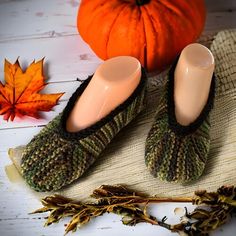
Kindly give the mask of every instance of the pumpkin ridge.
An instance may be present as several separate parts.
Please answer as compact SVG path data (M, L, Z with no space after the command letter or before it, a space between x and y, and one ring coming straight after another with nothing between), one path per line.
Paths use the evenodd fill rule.
M138 8L140 12L140 18L142 21L143 27L144 39L145 37L144 42L145 40L144 50L143 52L139 51L141 52L139 53L143 53L143 57L144 61L143 60L144 65L143 65L146 69L147 67L147 41L146 34L146 30L144 22L143 14L140 8Z
M189 21L188 19L192 17L193 17L193 15L191 11L193 11L193 10L191 7L188 12L188 13L185 11L181 11L182 13L182 17L184 18L186 26L187 25L189 25L190 30L192 28L194 29L196 27L197 23L196 22L198 21ZM196 35L194 40L195 41L196 39ZM190 1L190 4L194 2L192 2ZM191 6L193 7L194 4Z
M130 26L128 32L127 31L127 36L128 42L132 45L136 45L136 41L134 41L138 39L140 43L143 39L147 40L146 39L145 37L141 38L143 35L142 27L140 27L140 24L143 24L142 19L142 17L140 7L135 7L131 9L130 19L129 17L128 20L130 22ZM141 48L136 46L135 47L131 47L129 54L129 55L134 56L141 59L143 51L139 49ZM133 40L132 41L134 31L132 30L135 29L136 29L135 34L138 36ZM142 65L145 62L141 61L140 61Z
M93 25L94 20L96 23L96 18L100 13L99 9L97 7L93 7L94 11L93 9L90 20L88 22L85 33L84 34L86 35L90 35L87 33L90 31L91 27L91 25ZM89 37L90 38L89 36L87 37L88 41L87 39L88 43L90 41Z
M191 22L193 28L199 27L198 26L198 22L204 21L203 22L201 31L203 30L205 23L204 25L205 19L205 15L203 18L203 16L198 13L200 13L199 8L199 6L196 1L192 1L194 2L190 2L192 3L192 7L190 9L191 14L190 17L193 17L194 14L198 14L195 17L197 18L196 21ZM196 40L199 35L199 32L196 36L195 34L195 38Z
M143 6L143 11L145 11L146 16L147 16L150 23L152 27L152 31L153 29L155 41L159 43L157 39L159 36L159 31L156 31L155 29L155 25L153 23L154 19L149 13L148 8L147 10L146 6ZM152 56L153 58L153 60L151 60L152 61L155 60L156 55L151 55L151 53L149 53L147 52L151 50L147 47L146 48L147 55ZM148 46L147 37L146 30L145 29L145 32L146 42ZM147 65L148 68L151 65ZM146 27L144 28L146 29ZM156 51L155 52L156 54Z
M182 10L184 9L177 8L175 8L179 10L175 11L173 11L175 10L169 7L168 6L168 2L167 5L164 4L160 2L165 8L171 11L171 13L176 13L177 16L181 18L179 19L184 18L185 23L186 25L186 21L189 25L192 25L192 21L190 21L188 20L190 16L188 16L190 15L185 13L187 12Z
M96 23L98 18L102 18L106 19L106 13L104 17L104 15L102 11L100 9L101 7L107 11L109 12L112 6L111 3L105 1L100 4L101 5L97 4L96 7L96 11L92 12L91 16L92 15L87 27L87 32L85 33L88 40L86 41L90 42L94 39L91 29ZM107 42L110 35L111 28L110 30L111 25L110 27L109 25L109 32L106 34L104 34L104 42L105 46L103 47L106 49L99 50L99 57L103 59L104 60L108 58L107 53ZM115 5L114 16L115 14L114 19L110 20L111 24L112 25L113 23L117 18L119 14L119 13L116 12L120 10L118 9L122 9L122 6L117 4ZM92 49L94 48L92 47L91 47ZM101 53L102 50L102 55ZM113 4L114 6L114 3Z
M160 32L165 35L163 36L161 36L165 39L161 41L159 39L161 45L160 48L165 49L167 46L167 41L169 40L164 37L167 35L174 35L174 33L172 25L172 21L170 21L168 17L165 16L169 14L159 14L157 10L158 17L156 17L152 20L156 23L158 30L159 33L161 28L162 31ZM172 45L173 47L169 50L159 51L159 53L163 56L159 58L163 61L165 61L165 64L170 64L173 59L173 58L170 60L167 59L172 57L172 55L171 50L178 48L178 42L176 42L176 38L174 37L172 37ZM156 2L156 0L153 4L154 8L160 9L160 7L161 7L170 12L174 18L176 17L178 18L182 16L182 15L181 11L178 12L166 7L165 4L164 4L160 1ZM162 19L162 21L157 22L156 19ZM166 25L163 26L163 21L164 21ZM163 57L164 55L164 59Z
M172 4L168 2L169 3L165 2L164 4L161 0L157 2L154 2L154 4L160 3L158 4L160 4L172 13L178 16L179 17L183 16L182 15L182 11L181 11L177 8L172 5Z
M167 67L185 46L192 42L194 42L203 30L206 17L206 10L204 0L178 0L174 1L170 0L140 0L137 5L137 0L82 0L79 8L77 20L77 28L81 36L95 53L99 57L104 60L119 55L129 55L134 56L141 61L148 71L152 71L156 70L160 72ZM97 13L98 10L101 14Z
M164 4L160 1L159 3L166 9L170 11L170 13L174 13L174 17L177 17L177 19L181 19L181 25L184 26L185 30L189 30L189 32L195 31L193 29L198 26L195 26L193 21L189 21L189 18L191 18L193 13L189 14L181 8L174 7L177 9L178 9L178 13L169 7L166 6L168 5L170 5L169 2L167 4L167 5ZM168 28L167 26L166 29L172 29L171 23ZM156 6L158 8L157 2L154 2L154 3ZM193 41L197 40L195 36ZM174 43L175 40L176 39L172 39ZM167 62L170 63L171 63L171 61ZM178 41L177 44L179 44ZM165 21L168 22L170 21ZM172 60L174 59L173 57Z
M196 21L189 21L189 18L192 18L195 13L194 12L193 8L196 8L196 6L194 2L195 1L190 1L187 3L185 3L184 1L180 4L186 4L185 9L180 7L176 8L179 10L179 15L177 16L184 19L181 20L185 22L185 26L190 29L192 30L193 29L197 26L195 22ZM167 3L166 7L165 4L163 4L166 8L167 6L167 5L171 5L171 3ZM189 8L188 9L188 11L186 11L187 7ZM189 7L187 6L190 5L192 6L190 7ZM168 7L167 9L169 9ZM194 33L194 30L193 31Z
M126 7L127 6L124 2L123 4L125 6L122 7L114 20L110 27L109 34L108 32L108 37L106 43L106 57L108 57L108 46L112 30L118 18L122 12Z

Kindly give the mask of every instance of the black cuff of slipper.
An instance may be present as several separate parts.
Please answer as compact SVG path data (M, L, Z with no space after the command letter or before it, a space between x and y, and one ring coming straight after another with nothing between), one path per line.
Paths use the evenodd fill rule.
M115 116L126 109L144 89L147 78L145 69L142 66L142 70L141 79L138 85L131 95L122 103L113 110L106 116L99 121L92 125L87 128L84 129L77 132L68 132L66 129L66 122L79 96L81 96L84 90L85 90L89 83L93 75L90 76L84 81L82 83L72 95L62 113L61 124L60 122L61 129L57 131L62 135L62 137L69 139L74 139L78 140L86 137L98 130L107 123L111 121Z
M174 75L176 66L178 62L179 57L179 55L170 70L168 75L167 92L168 119L169 125L172 131L173 131L178 135L184 136L192 133L196 131L206 119L214 105L215 91L215 75L213 74L209 93L208 97L207 102L204 107L200 114L196 119L195 121L190 124L186 126L179 124L176 118L175 112L174 91Z

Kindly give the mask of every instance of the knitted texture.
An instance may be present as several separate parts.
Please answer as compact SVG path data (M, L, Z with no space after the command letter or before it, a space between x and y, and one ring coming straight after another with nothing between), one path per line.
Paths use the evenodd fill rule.
M112 111L105 117L93 125L78 132L72 133L66 131L66 121L78 98L87 86L91 78L90 76L76 91L72 96L69 101L63 112L56 117L33 138L24 150L21 163L22 173L23 176L32 189L39 191L46 191L57 190L79 178L94 162L119 131L131 121L140 113L144 106L146 77L144 71L142 71L142 77L138 86L128 99Z
M147 83L147 94L145 110L132 122L119 133L118 137L107 146L101 157L97 159L91 168L77 181L62 189L56 192L66 197L87 201L88 197L94 189L103 184L117 184L122 183L127 184L143 194L173 197L190 196L197 189L206 189L213 191L222 185L232 185L236 183L236 177L235 173L236 161L235 155L236 151L236 56L236 30L225 30L211 36L203 34L199 42L210 47L215 59L216 93L214 103L214 108L210 114L211 129L210 130L211 143L206 165L202 175L198 180L183 184L163 181L153 177L145 167L144 159L145 147L145 140L153 124L158 106L163 93L167 78L166 75L169 70L157 75L149 75ZM18 170L21 172L20 164L25 146L11 148L9 151L9 156ZM47 196L49 193L41 193L37 197ZM6 146L8 140L0 140Z
M170 71L164 93L160 101L155 118L154 124L150 130L146 140L145 155L145 161L146 165L153 176L157 177L161 180L171 182L179 182L183 183L198 179L201 175L204 169L210 146L210 137L209 132L210 126L209 117L209 113L213 105L215 85L215 76L213 75L209 94L207 102L198 118L194 122L187 126L183 126L177 122L175 115L174 92L174 73L177 62L176 61Z

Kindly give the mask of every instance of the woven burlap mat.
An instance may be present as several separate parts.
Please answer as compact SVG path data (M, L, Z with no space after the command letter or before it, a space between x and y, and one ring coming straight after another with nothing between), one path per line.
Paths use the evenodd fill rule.
M163 86L166 72L156 76L150 76L148 84L148 93L147 106L140 116L123 130L122 130L96 162L85 175L69 186L56 193L69 197L83 199L88 197L94 189L103 184L125 184L137 190L151 195L172 196L192 195L195 190L200 189L215 190L220 186L224 184L236 184L236 79L236 30L225 30L212 37L202 36L199 41L209 47L214 55L216 64L215 72L217 80L217 89L214 109L211 115L211 146L208 160L203 174L198 181L187 184L177 184L161 182L150 175L145 165L144 160L145 139L153 122L155 113ZM20 159L22 148L16 148L10 152L11 159L20 171Z

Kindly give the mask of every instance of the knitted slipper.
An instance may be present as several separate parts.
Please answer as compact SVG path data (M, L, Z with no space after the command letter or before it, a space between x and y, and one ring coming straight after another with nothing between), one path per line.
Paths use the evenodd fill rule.
M70 99L63 112L56 117L33 138L24 150L21 164L22 174L30 187L37 191L46 191L57 190L79 178L94 162L119 131L131 121L140 113L144 106L146 76L144 71L142 68L142 76L139 84L129 98L99 121L87 128L75 133L67 132L66 127L66 121L78 98L83 92L91 80L92 76L88 77L75 92Z
M155 118L155 121L146 139L145 156L145 161L146 165L153 176L157 177L161 180L171 182L182 182L182 183L198 179L201 176L204 169L208 154L210 145L210 139L209 132L210 126L209 117L209 113L213 106L215 90L215 77L213 75L207 102L198 118L194 122L187 126L183 126L177 122L175 114L174 92L174 72L178 59L172 67L168 75L168 80L165 88L164 95L161 99Z

